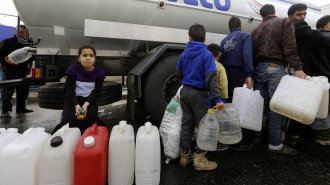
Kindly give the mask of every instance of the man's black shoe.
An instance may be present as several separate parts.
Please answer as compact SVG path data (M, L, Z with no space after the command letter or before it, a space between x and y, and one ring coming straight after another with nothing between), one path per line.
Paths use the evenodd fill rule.
M29 113L34 111L32 110L30 110L25 108L25 109L20 110L16 110L16 113Z

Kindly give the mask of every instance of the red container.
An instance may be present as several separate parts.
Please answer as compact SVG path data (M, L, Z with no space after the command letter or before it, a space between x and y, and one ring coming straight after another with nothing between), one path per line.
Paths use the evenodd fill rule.
M105 185L107 176L108 162L108 132L107 128L103 126L99 126L99 128L96 123L93 126L88 128L84 133L78 143L75 151L74 158L74 185Z

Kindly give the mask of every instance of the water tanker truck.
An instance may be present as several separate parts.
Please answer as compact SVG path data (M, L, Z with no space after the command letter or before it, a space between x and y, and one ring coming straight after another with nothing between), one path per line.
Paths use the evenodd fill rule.
M262 6L269 3L274 4L278 17L286 17L287 9L296 1L271 0L118 0L28 0L13 0L20 17L28 29L33 39L41 38L41 41L36 44L37 52L35 59L35 72L32 80L28 79L1 82L0 86L17 85L21 83L32 83L59 82L64 75L67 67L77 61L77 52L79 47L86 44L91 45L97 50L97 60L96 65L104 69L108 76L127 76L127 108L134 119L135 100L141 101L152 118L157 122L161 121L166 106L182 82L175 75L175 70L178 59L188 41L188 28L195 23L203 24L207 31L206 44L215 43L219 44L224 37L229 33L228 21L232 15L241 18L243 31L250 33L262 21L259 11ZM38 94L39 106L43 108L62 109L64 100L63 83L53 83L40 87ZM109 104L120 100L122 96L121 84L110 82L105 82L99 104L100 105ZM329 8L323 10L315 6L309 5L307 21L313 28L324 10L328 12Z

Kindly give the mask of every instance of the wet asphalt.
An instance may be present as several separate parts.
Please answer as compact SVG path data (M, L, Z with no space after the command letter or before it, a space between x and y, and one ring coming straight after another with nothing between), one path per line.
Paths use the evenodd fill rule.
M267 151L267 134L264 133L262 141L259 146L248 152L238 152L230 149L220 152L208 152L207 157L211 160L218 162L218 168L213 171L195 171L192 165L184 168L179 165L179 160L172 160L169 164L165 164L165 159L162 153L161 170L161 177L160 184L165 185L190 185L233 184L274 184L278 185L297 184L330 184L330 146L313 145L315 146L297 144L295 147L299 152L299 156L287 156L271 153ZM0 118L0 128L18 128L20 133L31 127L42 127L46 128L46 132L50 132L59 123L62 111L58 110L53 110L40 108L36 101L30 101L27 108L35 110L33 113L21 114L12 113L12 118ZM126 111L126 99L114 104L100 107L99 110L99 116L106 125L110 133L113 126L119 123L120 120L127 120L129 124L132 124L136 132L139 127L147 121L153 122L141 105L137 103L137 107L136 116L134 122L129 119L129 115Z

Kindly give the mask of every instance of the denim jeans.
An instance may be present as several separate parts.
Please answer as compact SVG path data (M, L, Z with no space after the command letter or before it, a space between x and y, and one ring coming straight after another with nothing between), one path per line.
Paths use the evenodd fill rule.
M320 119L316 118L314 122L310 125L313 130L325 130L330 128L330 116L328 115L326 119Z
M29 86L23 85L19 85L21 86L11 87L7 87L3 88L1 93L2 109L2 113L4 113L12 110L13 105L12 104L12 97L14 93L14 92L16 88L16 110L20 111L25 109L26 108L26 104L29 93ZM15 79L24 78L26 74L25 73L21 73L18 71L7 70L3 70L3 80L11 80Z
M271 99L281 79L286 73L285 67L280 65L275 65L273 64L271 68L271 63L266 62L264 63L257 63L256 66L254 76L254 89L256 90L260 90L260 93L263 98L265 98L267 91L269 94L269 98ZM274 145L272 146L277 146L281 144L281 122L282 116L270 110L269 111L269 144Z

